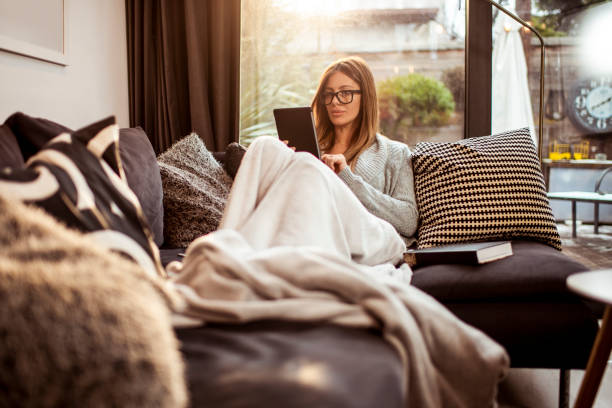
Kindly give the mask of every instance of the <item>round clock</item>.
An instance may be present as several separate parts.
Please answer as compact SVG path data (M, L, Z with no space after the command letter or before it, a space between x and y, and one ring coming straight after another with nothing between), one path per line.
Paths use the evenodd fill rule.
M568 100L568 115L572 122L580 129L589 133L605 133L612 132L612 75L603 75L578 81L571 89Z

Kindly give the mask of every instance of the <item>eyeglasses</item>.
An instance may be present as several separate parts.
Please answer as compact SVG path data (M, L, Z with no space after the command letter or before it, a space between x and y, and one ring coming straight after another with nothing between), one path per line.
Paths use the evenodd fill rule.
M348 104L352 102L355 94L361 94L361 90L341 90L336 92L327 92L323 93L322 98L325 104L326 105L330 105L333 101L335 96L340 104Z

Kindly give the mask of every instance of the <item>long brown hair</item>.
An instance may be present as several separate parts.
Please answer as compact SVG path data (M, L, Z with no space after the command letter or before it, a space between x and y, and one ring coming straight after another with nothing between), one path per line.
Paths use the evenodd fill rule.
M336 61L327 67L322 75L311 105L313 111L320 148L324 152L329 151L335 143L334 127L329 118L325 104L322 98L329 78L334 72L342 72L358 84L361 90L361 100L360 111L357 119L358 125L351 139L351 143L344 154L349 165L354 166L360 154L374 142L379 123L378 114L378 102L373 74L363 59L356 56L350 56Z

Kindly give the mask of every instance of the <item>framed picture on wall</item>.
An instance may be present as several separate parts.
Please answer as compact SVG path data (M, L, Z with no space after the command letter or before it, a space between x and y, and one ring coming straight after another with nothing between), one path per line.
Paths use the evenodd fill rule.
M69 0L0 0L0 50L17 54L64 66L68 65L67 36L67 4Z

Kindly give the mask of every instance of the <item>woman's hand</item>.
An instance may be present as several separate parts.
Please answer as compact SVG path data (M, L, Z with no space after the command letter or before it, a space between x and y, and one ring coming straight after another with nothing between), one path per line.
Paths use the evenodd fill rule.
M296 148L294 146L290 146L289 143L289 141L287 140L281 140L282 142L288 146L291 150L296 151Z
M343 170L347 166L346 157L342 154L322 154L321 160L337 174Z

